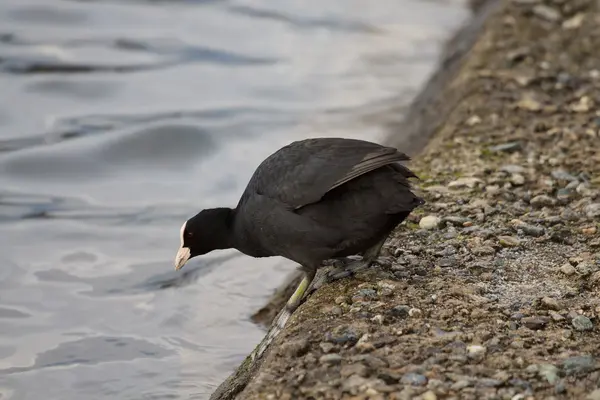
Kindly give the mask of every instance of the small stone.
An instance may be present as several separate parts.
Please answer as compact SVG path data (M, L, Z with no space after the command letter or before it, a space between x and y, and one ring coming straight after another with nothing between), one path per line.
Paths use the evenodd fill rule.
M538 4L533 9L533 13L537 16L547 21L552 22L556 22L562 17L559 11L551 7L542 4Z
M594 226L590 226L592 227L588 227L582 228L582 232L584 235L591 236L595 235L597 231L597 228Z
M561 204L565 204L569 202L574 195L574 191L571 189L566 188L562 188L557 191L556 195L557 199Z
M375 300L378 298L376 290L368 288L362 288L364 289L359 289L356 294L352 297L352 302L354 303L362 301L366 301Z
M560 170L555 170L551 172L551 176L555 179L560 180L571 182L574 181L578 181L578 178L576 177L564 170L558 169Z
M589 355L578 356L570 357L564 360L562 364L562 368L567 376L571 376L587 374L596 368L596 364L594 358Z
M437 400L437 396L434 391L429 390L427 391L421 395L422 400ZM600 397L599 398L600 400Z
M572 319L572 324L576 331L588 331L593 329L593 324L591 320L589 318L582 315L579 315Z
M544 195L538 195L531 199L530 203L533 207L538 208L554 206L556 204L556 200L555 200L548 196Z
M347 344L354 345L359 339L359 333L352 328L343 325L337 327L331 332L327 333L325 336L325 340L333 343L342 345Z
M405 318L409 316L409 313L410 307L409 307L405 305L399 305L395 306L391 309L390 314L395 317L401 318Z
M587 96L584 96L579 99L579 101L570 105L570 108L573 112L580 113L588 112L593 105L593 101Z
M559 310L562 308L561 307L559 303L556 299L549 297L546 296L541 299L541 303L544 307L545 308L549 310Z
M589 218L593 218L600 217L600 203L593 203L588 205L585 209L586 216Z
M505 143L496 145L489 147L489 151L496 153L501 152L505 152L509 153L521 150L522 146L520 142L507 142L509 143Z
M555 311L549 311L548 313L553 320L557 322L559 322L565 319L563 316Z
M371 318L372 323L373 322L382 325L384 321L384 316L380 314L378 314Z
M480 360L484 357L487 350L486 347L479 345L470 345L466 348L468 356L473 359Z
M350 376L343 381L342 387L345 391L352 392L357 390L361 387L365 386L369 380L361 376L355 374Z
M422 386L426 385L428 380L426 379L428 378L423 375L414 373L407 373L403 375L401 379L401 383L402 383L414 386Z
M477 385L483 387L497 387L502 385L504 383L500 380L489 378L481 378L477 380Z
M483 183L483 181L477 178L473 177L463 177L449 183L448 184L448 188L453 189L475 188L477 185Z
M460 227L460 226L464 226L465 223L470 222L470 219L468 218L457 216L448 216L443 218L442 217L442 222L447 224L454 225Z
M597 267L595 263L592 263L587 261L583 261L578 263L576 267L575 267L578 273L584 276L590 275L591 274L596 271Z
M408 313L410 317L418 318L422 315L422 311L418 308L411 308Z
M545 231L546 230L542 227L531 225L519 220L514 220L510 223L516 228L514 229L520 230L525 234L529 236L539 237L540 236L544 235Z
M321 342L319 345L319 346L324 353L328 353L332 351L333 350L335 346L331 343L327 342Z
M451 390L458 391L468 387L472 385L471 381L467 380L459 380L452 384L451 386Z
M559 371L557 367L551 364L540 364L538 374L542 377L546 379L550 384L554 384L558 379L558 373Z
M444 257L439 259L437 264L441 267L444 268L452 267L452 266L456 265L457 260L456 259L455 257Z
M495 251L493 247L489 246L478 246L474 248L472 250L472 253L478 256L495 255Z
M585 17L585 14L581 13L579 13L574 16L568 19L563 22L562 27L565 29L576 29L580 27Z
M525 178L523 175L519 174L513 174L511 177L510 182L511 182L513 186L521 186L525 184Z
M577 273L576 269L569 263L564 263L560 268L561 272L566 275L570 276Z
M500 171L509 173L510 174L522 174L525 172L525 168L521 166L509 164L510 165L503 165L500 169Z
M369 371L368 369L364 364L360 363L356 363L354 364L346 365L342 367L340 373L343 378L349 377L349 376L353 375L357 375L361 377L365 377L367 376Z
M519 246L520 242L518 238L511 236L499 236L498 239L500 245L504 247L515 247Z
M476 115L473 115L467 119L466 124L469 126L473 126L481 123L482 121L480 117Z
M546 326L549 321L549 319L545 317L527 317L522 319L522 321L523 325L530 329L534 330L538 330L542 329Z
M341 363L342 359L341 355L335 354L325 354L319 358L319 363L322 364L337 364Z
M579 216L576 212L569 208L566 209L561 212L561 218L566 221L577 221L579 220Z
M438 217L434 215L430 215L422 218L419 222L419 227L423 229L431 230L436 229L439 225L441 221L442 220Z
M542 104L531 96L525 96L517 103L517 107L524 110L534 112L540 111L542 108Z

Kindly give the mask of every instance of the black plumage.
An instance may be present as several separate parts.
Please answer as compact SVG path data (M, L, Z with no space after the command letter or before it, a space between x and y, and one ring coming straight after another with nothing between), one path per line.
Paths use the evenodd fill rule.
M306 274L304 290L295 294L288 304L291 309L297 307L305 290L324 260L364 254L367 262L373 261L390 232L409 215L412 210L425 202L411 192L409 178L416 176L400 162L410 158L396 149L361 140L338 138L317 138L293 142L274 153L262 162L255 171L235 208L221 208L204 210L188 220L181 229L182 245L175 265L178 269L190 258L218 249L234 248L252 257L282 256L298 263Z

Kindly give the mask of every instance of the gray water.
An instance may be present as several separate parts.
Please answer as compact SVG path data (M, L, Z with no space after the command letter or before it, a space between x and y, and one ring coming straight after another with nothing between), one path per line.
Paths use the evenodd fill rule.
M309 3L302 1L185 1L1 0L0 5L0 399L205 399L265 334L248 320L295 266L279 258L254 260L228 250L192 260L179 274L172 268L181 223L204 207L235 204L253 170L264 157L289 141L312 136L346 136L381 141L389 134L377 122L402 118L401 112L433 70L442 42L469 15L461 3L441 0L332 0Z

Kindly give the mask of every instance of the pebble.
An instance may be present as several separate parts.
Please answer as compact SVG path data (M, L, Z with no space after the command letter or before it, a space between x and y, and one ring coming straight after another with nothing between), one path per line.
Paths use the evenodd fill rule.
M444 257L439 259L437 264L441 267L444 268L451 267L455 265L456 265L457 261L455 257Z
M466 120L466 124L469 126L474 126L481 123L482 121L482 120L479 116L475 115L473 115Z
M486 347L479 345L470 345L466 348L469 358L470 358L478 360L481 360L484 356L487 350Z
M447 216L442 219L442 222L451 224L457 226L464 226L465 223L470 222L470 219L468 218L457 216Z
M588 331L593 329L593 324L591 320L589 318L582 315L579 315L572 319L572 324L576 331Z
M511 222L515 229L520 230L526 235L530 236L539 237L545 234L545 228L528 224L522 221L518 220L513 220Z
M429 390L421 395L422 400L437 400L437 396L434 391ZM600 400L600 397L599 398Z
M354 364L346 365L342 367L340 373L343 378L350 377L348 376L356 375L361 377L365 377L367 376L369 371L368 369L364 364L360 363L356 363Z
M551 7L547 6L543 4L538 4L533 9L533 13L537 16L547 21L552 22L557 22L562 17L559 11Z
M546 296L541 299L541 303L546 309L553 310L560 310L561 308L560 304L559 303L556 299Z
M591 99L587 96L584 96L580 98L578 102L571 104L570 109L574 112L581 113L588 112L590 109L593 103Z
M540 377L544 378L549 382L547 383L554 384L558 379L558 373L559 371L557 367L552 364L542 364L540 365L539 366L538 373Z
M522 319L522 321L523 325L530 329L535 330L543 329L547 324L549 321L549 319L545 317L527 317Z
M333 332L330 332L325 335L325 339L326 341L338 344L355 344L359 339L359 335L353 328L343 327L344 326L335 328Z
M567 181L571 182L574 181L578 181L578 178L576 177L564 170L555 170L551 172L551 176L556 179L559 180Z
M473 247L472 251L475 255L479 256L494 255L495 253L495 249L490 246L478 246L474 248Z
M600 203L592 203L585 207L585 212L587 217L589 218L593 218L600 217Z
M563 22L562 27L565 29L576 29L580 27L585 17L585 14L581 13L579 13L574 16L568 19Z
M325 354L319 358L319 363L322 364L337 364L341 363L342 359L341 355L335 354Z
M439 225L441 221L442 220L438 217L434 215L430 215L422 218L421 219L419 223L419 227L423 229L431 230L436 229Z
M525 168L521 166L517 165L510 164L508 165L504 165L500 168L500 172L501 171L512 174L521 174L525 172Z
M585 374L590 372L596 368L596 364L594 358L588 355L584 355L582 356L578 356L570 357L564 360L562 364L562 368L567 376L571 376L576 375Z
M397 305L392 308L390 312L391 315L400 318L405 318L409 316L410 307L409 307L405 305Z
M546 195L540 195L533 197L530 201L530 203L533 207L538 208L554 206L556 204L556 200Z
M422 315L422 311L418 308L411 308L408 313L409 316L412 317L418 318L419 317Z
M504 247L515 247L519 246L520 242L518 238L511 236L499 236L498 239L500 245Z
M521 150L522 146L520 142L510 142L502 144L496 145L489 147L489 151L494 152L514 152L520 150Z
M468 380L459 380L452 384L451 386L451 390L458 391L468 387L471 386L471 382Z
M561 217L563 220L570 221L575 221L579 220L579 214L571 209L569 207L561 212Z
M355 374L356 375L351 375L351 376L344 380L342 387L345 391L352 392L363 386L367 384L368 380L365 378Z
M525 110L535 112L541 110L542 106L542 104L541 103L530 96L525 96L517 103L517 107L522 109Z
M578 271L569 263L564 263L560 268L561 272L569 276L574 274Z
M407 373L402 376L401 381L401 382L405 384L409 384L413 386L423 386L427 384L427 379L428 378L423 375L415 373Z
M557 322L564 320L565 318L560 314L555 311L549 311L549 313L548 313L553 320Z
M324 353L328 353L332 351L333 350L335 346L331 343L327 342L321 342L319 345L319 346Z
M474 177L463 177L449 183L448 184L448 188L453 189L475 188L478 184L483 183L482 180Z
M594 226L590 227L586 227L581 230L584 235L591 236L595 235L597 231L597 228Z
M521 186L525 184L525 178L523 175L519 174L512 174L510 181L511 182L513 186Z

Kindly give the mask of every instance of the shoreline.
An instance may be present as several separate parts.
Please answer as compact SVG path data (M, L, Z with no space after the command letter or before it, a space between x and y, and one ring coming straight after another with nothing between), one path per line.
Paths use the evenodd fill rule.
M260 360L252 362L248 359L212 394L211 399L441 399L600 399L600 149L600 54L600 4L591 0L504 0L479 3L471 21L449 42L438 70L413 102L402 125L388 127L392 133L402 131L411 142L413 159L409 166L421 179L414 187L428 202L398 227L384 248L385 260L361 274L321 287L297 310ZM287 299L289 282L253 320L267 323ZM388 144L399 146L392 135Z

